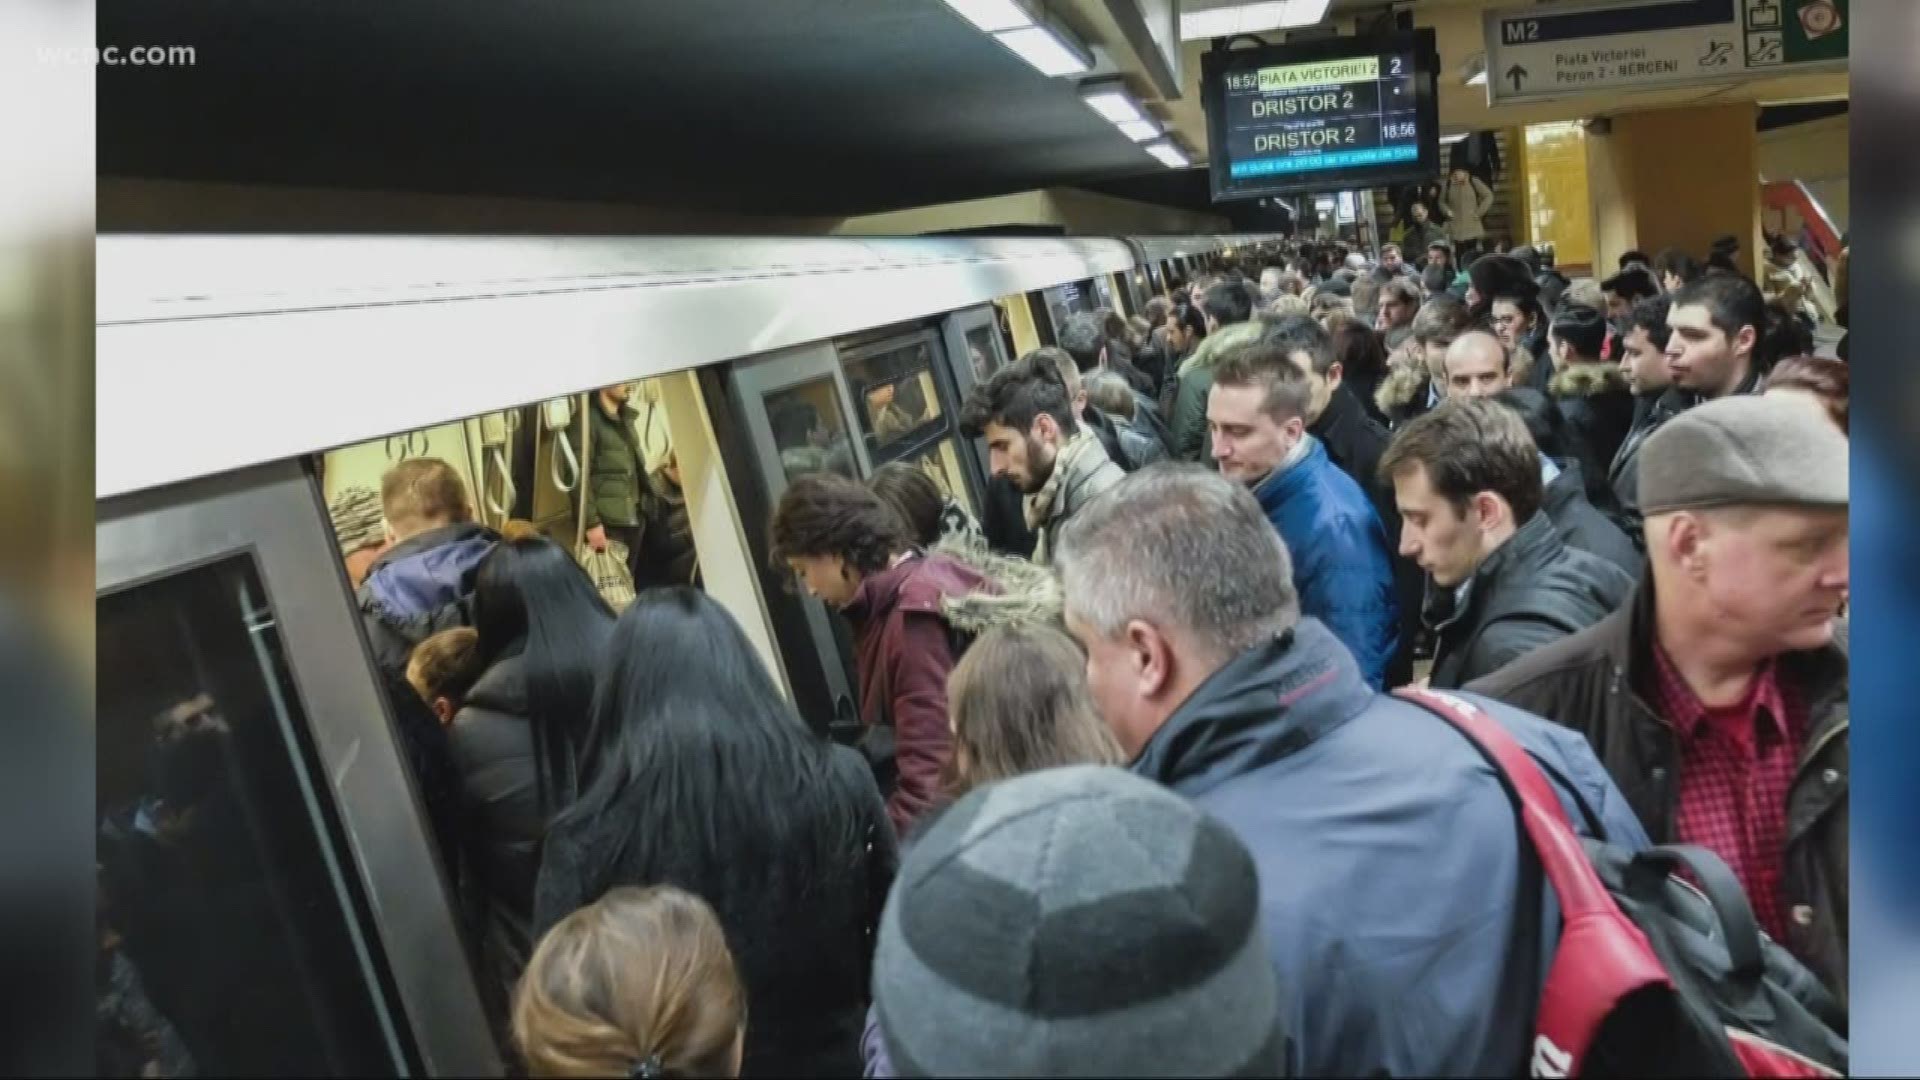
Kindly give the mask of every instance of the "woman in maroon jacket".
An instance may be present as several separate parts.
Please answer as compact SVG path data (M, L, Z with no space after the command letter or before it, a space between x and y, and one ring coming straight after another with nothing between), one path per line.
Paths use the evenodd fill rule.
M956 658L954 634L942 612L941 600L993 588L986 578L967 565L944 554L928 554L917 547L897 513L859 482L829 472L798 477L782 496L773 516L770 532L771 559L798 576L809 593L842 612L856 631L861 720L873 734L890 728L897 779L887 795L887 811L899 835L938 800L941 773L953 748L947 713L946 682Z

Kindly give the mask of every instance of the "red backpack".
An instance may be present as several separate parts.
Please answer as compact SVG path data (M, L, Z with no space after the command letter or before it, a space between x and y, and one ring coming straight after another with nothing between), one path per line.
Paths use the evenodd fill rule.
M1844 1011L1797 960L1763 936L1732 871L1706 850L1673 844L1636 853L1576 834L1551 783L1511 734L1470 700L1452 694L1406 688L1395 694L1447 720L1488 758L1519 806L1520 818L1562 910L1561 936L1540 999L1528 1070L1533 1077L1612 1076L1655 1077L1839 1077L1847 1070ZM1672 873L1684 868L1699 884L1690 884Z

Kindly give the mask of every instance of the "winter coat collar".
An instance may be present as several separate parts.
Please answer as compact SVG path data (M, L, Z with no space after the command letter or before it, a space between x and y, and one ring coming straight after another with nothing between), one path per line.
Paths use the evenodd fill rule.
M1628 387L1624 375L1616 364L1588 361L1569 364L1556 371L1549 384L1549 392L1556 397L1591 397L1614 392L1628 392Z
M1132 771L1167 785L1192 799L1221 783L1304 749L1366 708L1374 697L1347 650L1315 619L1303 618L1295 627L1246 650L1208 677L1167 719L1132 764Z

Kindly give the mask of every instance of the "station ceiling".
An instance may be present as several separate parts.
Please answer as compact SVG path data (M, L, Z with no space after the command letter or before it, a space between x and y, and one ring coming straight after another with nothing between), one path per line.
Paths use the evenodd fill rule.
M197 50L193 67L100 67L98 168L101 175L611 201L774 216L866 213L1140 173L1164 168L1080 101L1073 80L1047 78L933 0L98 0L99 42L189 45Z
M1081 102L1072 79L1048 79L934 0L97 0L99 42L193 45L194 66L99 68L98 172L113 176L611 202L772 218L855 215L1056 186L1170 195L1161 201L1204 209L1204 182L1180 181ZM1490 111L1481 88L1464 85L1464 66L1480 48L1481 12L1520 0L1335 0L1329 19L1350 32L1355 17L1398 7L1436 30L1441 56L1441 126L1447 133L1713 100L1801 101L1846 96L1844 73L1639 95L1601 95ZM1048 11L1089 43L1199 159L1207 147L1198 84L1204 41L1182 47L1182 95L1171 101L1155 90L1104 0L1045 0Z

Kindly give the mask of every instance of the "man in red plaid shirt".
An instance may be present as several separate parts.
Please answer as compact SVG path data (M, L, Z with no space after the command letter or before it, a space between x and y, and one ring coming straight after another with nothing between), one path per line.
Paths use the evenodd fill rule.
M1584 731L1656 843L1688 843L1711 849L1739 876L1763 928L1802 959L1845 1001L1848 900L1848 715L1846 625L1840 616L1849 582L1847 438L1800 403L1742 394L1695 406L1649 437L1643 450L1640 481L1650 569L1626 607L1589 629L1549 646L1468 687Z

